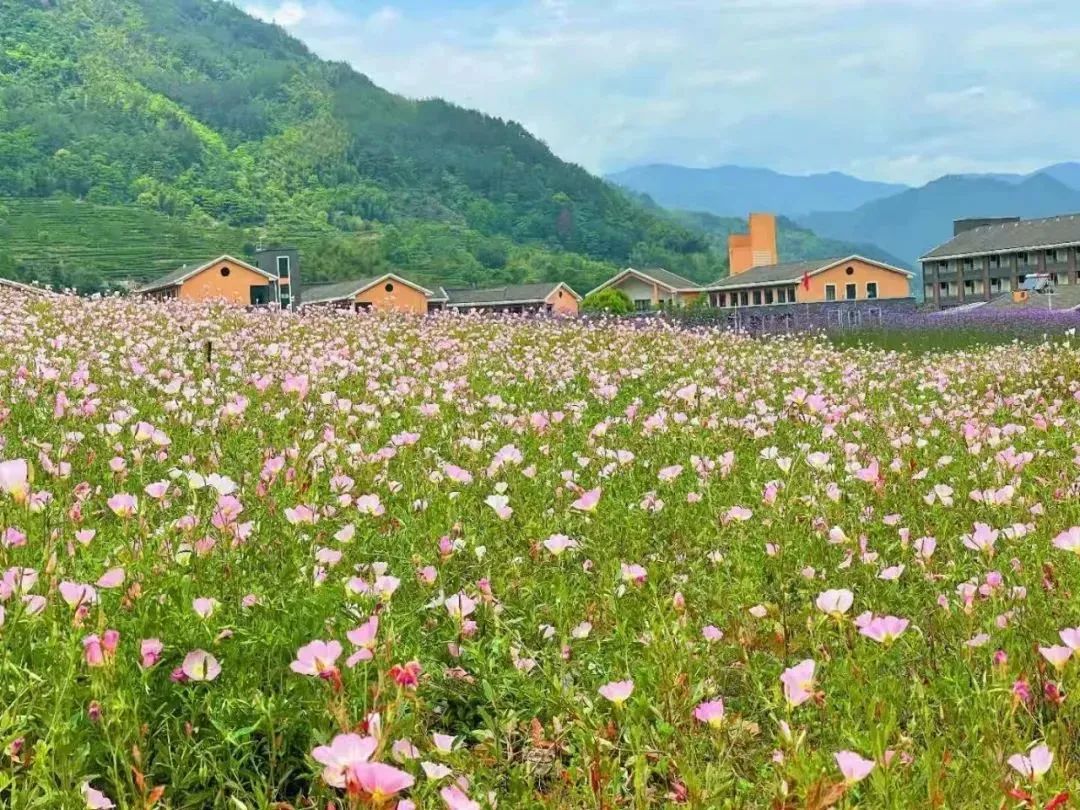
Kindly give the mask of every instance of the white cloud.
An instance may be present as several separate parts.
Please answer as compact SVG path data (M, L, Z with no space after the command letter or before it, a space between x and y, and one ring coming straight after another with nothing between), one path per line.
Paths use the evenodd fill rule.
M414 97L437 96L523 123L562 156L600 172L639 162L667 161L702 165L737 162L799 172L839 169L914 183L948 171L1029 169L1080 155L1072 152L1080 118L1080 94L1071 79L1080 67L1080 19L1074 19L1074 0L506 0L476 4L398 0L399 6L379 6L376 0L290 0L257 12L289 29L322 56L347 61L388 89ZM1050 114L1055 126L1038 126Z
M245 7L245 11L253 16L268 22L271 22L286 28L298 25L307 17L307 11L301 3L293 0L287 0L274 8L257 5L252 5Z

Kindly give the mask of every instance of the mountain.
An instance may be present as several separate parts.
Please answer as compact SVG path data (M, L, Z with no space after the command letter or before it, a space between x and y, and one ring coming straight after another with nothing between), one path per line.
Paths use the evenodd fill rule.
M703 281L717 276L724 258L710 250L704 236L646 209L620 190L559 158L521 126L436 100L413 101L387 92L346 65L322 61L279 28L253 19L229 3L216 0L0 0L0 275L79 283L90 288L114 281L142 279L229 245L249 251L257 241L298 243L307 281L363 276L379 266L399 269L424 282L459 285L560 279L586 290L625 263L658 264ZM137 231L128 245L123 223L136 223Z
M1048 166L1028 174L1002 173L990 173L961 175L969 179L989 178L1017 184L1040 174L1048 176L1073 189L1080 190L1080 163L1074 162L1064 162Z
M732 166L698 169L662 164L656 164L628 169L606 176L611 182L636 192L646 194L666 208L701 211L721 216L744 216L753 211L767 211L793 216L814 211L851 210L865 203L903 191L907 186L861 180L839 172L801 176L785 175L767 169Z
M853 211L819 212L798 218L799 224L822 236L844 240L870 242L912 264L934 247L952 237L953 220L971 217L1017 216L1028 218L1080 212L1080 192L1045 174L1038 174L1016 182L980 177L946 176L921 187L863 205Z
M824 238L785 217L779 217L777 223L777 242L779 257L782 262L860 255L907 269L911 268L908 263L872 244ZM703 212L673 211L671 216L686 226L706 233L716 250L726 252L728 236L734 233L747 233L747 222L746 218L722 217Z

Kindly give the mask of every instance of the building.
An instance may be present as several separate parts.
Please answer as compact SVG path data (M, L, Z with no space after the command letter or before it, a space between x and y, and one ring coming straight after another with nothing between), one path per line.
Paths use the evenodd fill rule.
M259 306L278 302L278 279L274 274L230 256L225 255L201 265L191 267L183 266L134 290L138 294L158 299L179 299L191 301L217 300L245 306Z
M48 296L56 294L52 291L44 287L24 283L5 278L0 278L0 289L7 289L34 296Z
M1080 250L1080 213L1040 219L1023 220L1017 217L988 219L967 219L954 221L954 237L922 257L924 293L927 301L939 306L956 305L979 301L988 301L1001 294L1020 293L1028 275L1047 276L1054 285L1076 285Z
M302 298L299 251L292 247L272 247L256 249L256 264L260 269L276 278L278 286L278 299L282 309L294 309L300 306Z
M777 248L777 228L775 215L763 213L750 213L748 220L748 234L731 234L728 239L729 273L733 276L740 274L754 267L776 265L779 260Z
M703 289L708 296L710 305L716 307L748 307L799 304L824 304L836 302L873 302L888 299L905 299L910 297L911 272L888 264L856 255L846 257L802 261L753 267L714 282Z
M308 286L304 292L304 307L325 306L356 310L394 311L424 314L429 311L429 299L438 297L435 293L396 274L387 273L377 277L326 284Z
M696 299L701 294L699 286L690 280L661 268L639 270L629 267L591 291L588 296L611 287L624 293L633 303L636 310L645 311L668 306L684 306Z
M566 315L576 315L582 298L564 282L547 282L542 283L511 285L487 288L440 288L440 296L433 296L433 308L439 308L438 303L449 309L463 311L486 311L520 313L527 312L544 312Z

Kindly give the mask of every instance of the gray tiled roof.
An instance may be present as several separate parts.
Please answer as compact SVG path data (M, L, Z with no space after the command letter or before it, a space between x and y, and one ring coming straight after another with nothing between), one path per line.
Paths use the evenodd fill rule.
M700 286L691 280L662 268L631 268L631 269L638 273L649 277L673 288L680 289L695 289Z
M1080 214L1070 214L1040 219L1022 220L1018 222L988 225L963 232L926 254L922 259L933 259L1059 246L1080 243Z
M504 303L535 303L542 302L559 286L561 282L546 282L542 283L509 285L497 287L476 289L468 288L445 288L449 306L476 305L498 305Z
M182 266L162 276L147 282L136 289L136 292L145 292L172 286L179 281L192 272L196 268L187 266Z
M143 293L173 286L188 277L193 276L219 262L227 261L242 265L254 272L265 276L269 279L275 280L272 274L244 261L228 255L222 255L202 264L191 266L185 265L142 285L135 290L136 293Z
M336 301L351 298L377 281L379 277L372 277L363 279L315 285L306 285L303 290L303 304L310 304Z
M799 282L805 273L814 273L822 268L841 261L846 257L809 260L754 267L739 274L722 278L708 285L703 285L705 289L721 289L753 285L776 283Z

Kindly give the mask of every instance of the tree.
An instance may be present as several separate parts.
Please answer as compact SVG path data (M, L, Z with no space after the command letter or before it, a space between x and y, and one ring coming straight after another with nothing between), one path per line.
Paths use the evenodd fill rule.
M597 292L591 293L584 298L581 305L582 311L599 312L618 315L624 315L633 312L634 308L633 304L625 293L611 286Z

